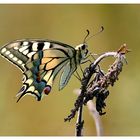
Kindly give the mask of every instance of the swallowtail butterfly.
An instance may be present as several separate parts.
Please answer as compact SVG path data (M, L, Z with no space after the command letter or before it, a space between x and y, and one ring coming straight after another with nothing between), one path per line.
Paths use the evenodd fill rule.
M30 94L35 96L38 101L42 100L43 95L47 95L51 91L52 85L58 73L63 69L60 80L59 84L59 88L60 90L64 88L67 84L72 74L76 71L77 67L77 66L81 64L83 60L85 60L88 53L87 47L88 47L84 40L85 43L79 45L74 48L71 46L60 42L48 40L32 39L24 39L22 40L17 40L9 43L3 46L0 50L0 54L5 58L14 64L19 67L23 74L23 85L18 94L16 95L19 95L17 102L24 96ZM85 41L87 36L84 39Z

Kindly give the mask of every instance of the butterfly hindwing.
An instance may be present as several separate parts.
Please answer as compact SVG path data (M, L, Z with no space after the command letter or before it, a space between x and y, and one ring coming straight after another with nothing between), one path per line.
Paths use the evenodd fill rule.
M77 66L74 58L70 59L70 60L65 67L61 75L60 83L59 84L59 88L60 90L64 88L68 82L71 76L75 71L77 68Z
M52 59L48 61L46 61L46 63L42 63L42 59L43 61L44 62L45 57L46 59L45 54L43 57L44 52L42 52L42 54L43 55L38 58L33 56L33 60L28 63L25 65L28 70L24 72L24 75L27 77L23 84L24 90L21 90L23 91L19 93L20 97L19 99L23 96L27 94L31 94L36 96L37 98L37 100L39 100L41 99L44 88L49 85L51 88L53 83L53 82L56 76L61 69L68 63L69 59L67 57L59 58L57 56L57 58L50 54L51 56L47 55L49 56L47 57ZM52 49L52 55L54 52L53 51ZM41 52L42 51L38 52L39 53L41 53ZM36 56L37 54L37 53L35 54ZM50 64L50 65L47 64L51 63ZM53 61L56 60L58 61Z

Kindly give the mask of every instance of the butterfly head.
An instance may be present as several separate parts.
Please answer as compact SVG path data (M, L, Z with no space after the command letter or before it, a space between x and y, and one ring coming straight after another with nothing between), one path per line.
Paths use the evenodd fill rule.
M95 36L100 33L105 29L103 28L105 27L101 26L101 29L96 33L90 36L88 35L90 34L89 30L87 30L87 34L84 39L83 42L83 44L81 44L77 46L76 46L75 50L79 51L80 55L81 53L81 57L82 59L86 58L86 57L88 53L88 49L87 48L88 46L86 42L94 36Z
M88 48L87 50L88 46L86 43L82 43L84 44L81 44L75 47L75 51L76 49L79 53L80 54L81 54L82 59L86 58L86 57L88 53Z

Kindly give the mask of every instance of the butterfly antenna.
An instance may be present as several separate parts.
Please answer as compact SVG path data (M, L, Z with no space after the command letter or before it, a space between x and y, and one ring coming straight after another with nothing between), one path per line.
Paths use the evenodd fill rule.
M87 32L87 34L84 39L83 44L87 41L86 40L90 33L88 29L86 30Z
M86 35L85 42L86 42L94 36L95 36L100 33L103 32L104 28L102 25L100 29L98 32L87 38L87 37Z

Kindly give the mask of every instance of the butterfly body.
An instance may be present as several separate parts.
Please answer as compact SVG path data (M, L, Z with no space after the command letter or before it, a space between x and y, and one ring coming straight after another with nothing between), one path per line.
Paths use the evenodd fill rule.
M5 58L14 64L19 67L23 74L23 85L21 89L18 94L20 96L18 100L19 101L24 95L29 94L33 95L38 99L36 100L41 100L44 92L48 95L50 91L55 78L59 72L63 69L60 80L59 87L60 90L64 88L67 84L71 76L75 71L77 67L81 62L83 60L86 58L88 52L86 44L82 44L77 46L74 48L69 45L56 41L47 40L35 39L25 39L21 40L17 40L9 43L3 46L0 50L0 54Z

